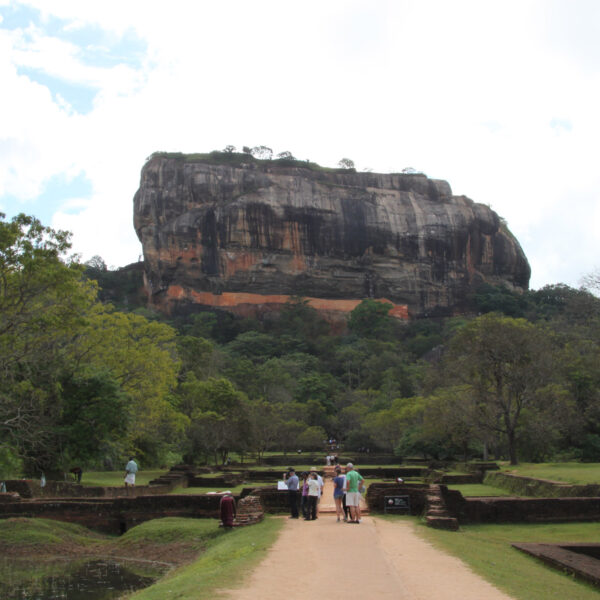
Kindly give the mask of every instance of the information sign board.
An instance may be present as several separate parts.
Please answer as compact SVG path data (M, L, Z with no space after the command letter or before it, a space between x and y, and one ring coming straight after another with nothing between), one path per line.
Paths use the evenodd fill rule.
M384 513L391 512L410 514L410 497L406 495L396 495L392 496L384 496Z

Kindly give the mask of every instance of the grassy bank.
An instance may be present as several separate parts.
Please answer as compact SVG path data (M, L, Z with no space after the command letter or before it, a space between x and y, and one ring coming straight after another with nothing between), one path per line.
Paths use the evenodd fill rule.
M181 566L175 568L153 585L130 596L142 600L173 598L194 600L214 597L215 590L236 585L244 576L264 555L276 538L285 519L269 518L258 524L229 531L219 527L216 519L165 518L148 521L131 529L121 537L98 534L78 525L42 519L0 519L0 554L8 556L26 556L32 560L68 556L73 562L85 556L114 557L118 560L126 559L163 562ZM10 565L8 573L15 577L15 565Z
M52 552L56 547L69 545L92 550L104 543L107 537L79 525L46 519L13 518L0 520L0 553L8 555L23 552L40 553L41 551Z
M583 485L600 483L600 464L596 463L587 463L566 462L562 463L523 463L515 466L507 465L502 466L501 471L527 477L531 477L574 484L579 484Z
M460 491L464 497L476 497L480 496L487 497L512 496L516 495L509 491L504 489L483 484L449 484L447 488L454 490Z
M125 472L124 469L121 471L84 471L81 484L85 486L118 487L123 487L124 483ZM136 485L146 485L152 480L163 474L168 470L164 469L157 470L139 471L136 476Z
M135 593L127 597L136 600L163 600L167 598L176 598L180 600L200 600L206 598L214 598L216 590L233 587L241 583L246 573L260 561L275 540L284 520L271 517L257 525L236 529L208 541L204 552L193 562L177 569L150 587Z
M431 529L420 523L417 527L417 532L435 545L460 558L475 571L493 584L518 600L598 600L598 589L549 567L537 560L511 547L512 542L560 543L565 542L598 542L599 528L597 524L583 523L564 524L494 525L479 525L463 526L459 532L450 532Z

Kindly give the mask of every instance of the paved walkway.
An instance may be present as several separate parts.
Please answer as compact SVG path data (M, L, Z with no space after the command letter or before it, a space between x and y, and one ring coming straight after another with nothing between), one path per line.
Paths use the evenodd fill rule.
M358 526L336 521L332 495L332 483L326 480L325 494L321 504L320 518L315 521L287 520L279 537L265 558L244 583L243 588L227 591L225 597L231 600L268 600L272 599L303 600L314 597L322 597L328 600L364 600L368 599L431 600L512 600L508 596L499 591L468 569L461 561L438 550L417 536L413 524L407 521L389 521L366 516Z

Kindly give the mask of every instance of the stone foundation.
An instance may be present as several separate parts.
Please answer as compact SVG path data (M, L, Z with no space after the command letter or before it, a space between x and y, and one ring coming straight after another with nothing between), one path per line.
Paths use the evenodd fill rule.
M489 485L502 488L516 493L521 496L542 497L600 497L600 484L577 485L554 481L520 476L508 473L500 472L495 472L486 474L484 482Z
M548 544L526 543L514 543L512 546L556 568L589 582L600 588L600 544Z
M81 499L39 499L0 503L0 518L44 518L76 523L97 530L109 533L123 533L132 527L147 520L166 517L220 518L219 506L221 495L176 495Z

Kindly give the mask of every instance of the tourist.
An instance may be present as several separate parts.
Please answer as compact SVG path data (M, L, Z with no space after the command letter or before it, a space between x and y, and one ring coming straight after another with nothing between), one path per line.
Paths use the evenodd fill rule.
M283 478L286 483L288 490L288 495L290 510L290 518L296 519L299 517L298 510L298 494L299 480L293 467L289 467L287 474L283 473Z
M82 479L82 468L78 466L71 468L69 472L73 474L78 484L79 483L80 483Z
M235 500L231 493L227 493L220 499L220 513L221 523L223 527L229 528L233 527L236 514L236 509Z
M341 472L341 467L337 466L335 469L336 475L332 481L334 485L334 490L333 494L335 505L337 517L337 522L341 522L341 517L343 513L342 503L345 492L345 476ZM344 518L344 522L348 519Z
M346 502L350 512L350 523L360 523L361 519L360 503L361 497L359 490L359 486L362 486L363 478L358 471L354 470L354 465L348 462L346 472L346 480L345 484L346 490Z
M308 480L309 476L307 472L302 472L301 476L302 478L301 501L301 510L304 520L308 518L309 511L309 507L308 490L309 492Z
M126 489L129 485L133 488L135 486L136 474L138 471L138 466L134 459L134 457L130 457L125 469L125 477L124 484Z
M317 514L318 516L319 507L323 489L324 485L324 482L322 478L318 473L316 467L312 467L311 470L311 475L314 474L319 486L319 492L317 500Z
M311 472L308 481L308 496L309 504L308 517L305 518L305 520L313 520L317 519L317 506L320 490L321 489L317 478L318 476L316 472Z

